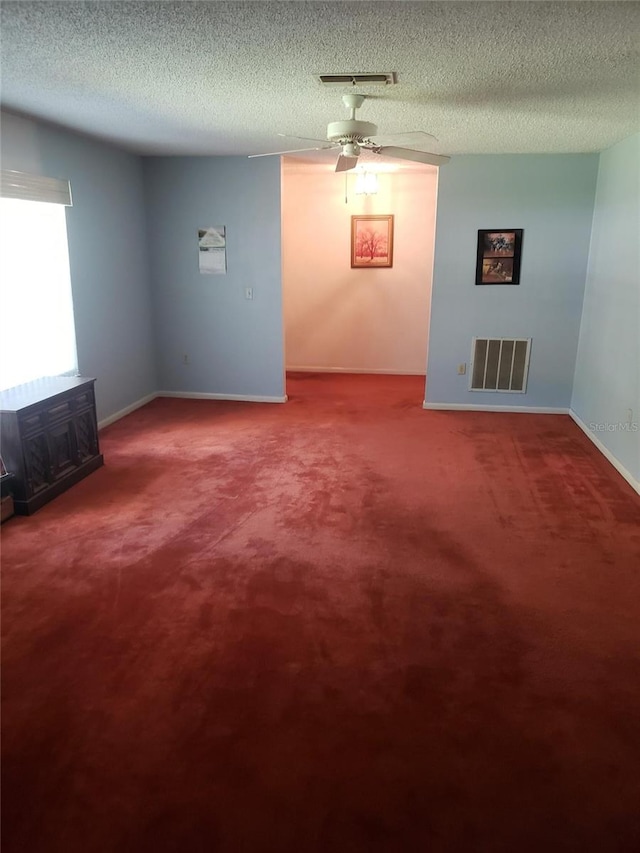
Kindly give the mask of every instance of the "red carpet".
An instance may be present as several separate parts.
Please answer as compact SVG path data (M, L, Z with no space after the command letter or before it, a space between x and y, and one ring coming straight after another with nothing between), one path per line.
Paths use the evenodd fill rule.
M14 518L3 526L3 852L8 853L389 853L638 852L640 842L640 499L567 417L423 411L421 377L295 376L288 382L289 404L279 405L158 399L100 434L106 466L30 518Z

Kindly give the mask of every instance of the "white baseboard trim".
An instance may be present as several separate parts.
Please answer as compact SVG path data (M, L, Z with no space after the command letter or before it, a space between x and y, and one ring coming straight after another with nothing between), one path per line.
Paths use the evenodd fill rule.
M260 396L246 395L224 394L197 392L182 392L160 391L154 396L159 397L211 400L224 401L234 401L264 403L285 403L288 399L287 395L281 396Z
M157 395L155 392L140 399L128 406L109 416L98 422L98 430L102 429L145 405L154 399Z
M140 408L158 397L166 397L196 399L204 399L238 401L272 403L285 403L289 399L286 395L281 397L261 396L231 395L215 394L192 392L177 392L161 391L147 395L139 400L98 422L98 430L102 429Z
M622 464L589 428L573 410L569 408L569 415L576 424L594 444L601 453L638 494L640 494L640 483Z
M286 366L286 372L332 373L362 374L403 375L409 375L426 376L425 370L405 370L383 369L357 368L334 367L312 366Z
M461 403L430 403L425 400L423 403L423 409L430 410L474 411L485 412L497 412L535 414L561 414L565 415L569 414L569 409L565 407L537 407L515 406L489 405L481 405Z

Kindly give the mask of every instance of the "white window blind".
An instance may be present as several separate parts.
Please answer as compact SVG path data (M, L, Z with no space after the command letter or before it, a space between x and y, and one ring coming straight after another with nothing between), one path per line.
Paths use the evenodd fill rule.
M7 388L45 376L77 373L76 341L69 264L65 208L71 201L69 182L2 170L0 192L0 388Z
M68 180L47 177L11 170L0 170L0 195L4 198L9 198L39 202L54 203L68 206L72 205L70 185Z

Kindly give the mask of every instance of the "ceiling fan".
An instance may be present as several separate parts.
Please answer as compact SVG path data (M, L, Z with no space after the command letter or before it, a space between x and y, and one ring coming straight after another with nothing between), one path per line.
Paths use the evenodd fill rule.
M319 143L314 147L249 155L250 158L288 154L337 148L341 149L335 168L335 172L345 172L355 168L362 149L377 155L432 165L440 166L449 162L450 157L392 144L388 146L387 141L393 142L393 136L376 137L378 129L375 124L356 119L356 110L360 108L366 97L362 94L348 93L342 96L343 103L350 112L350 119L328 123L326 140L312 139L304 137L291 137ZM395 135L402 141L408 139L415 140L415 144L426 139L432 141L436 138L420 131L406 134Z

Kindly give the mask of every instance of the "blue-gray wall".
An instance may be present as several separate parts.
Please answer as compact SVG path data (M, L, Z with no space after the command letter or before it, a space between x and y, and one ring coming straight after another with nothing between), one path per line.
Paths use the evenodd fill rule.
M572 409L586 423L616 425L593 433L636 479L640 479L640 434L624 427L631 409L634 424L640 419L638 204L640 173L640 135L597 155L483 155L456 157L440 173L426 401L435 404L508 405ZM97 377L98 417L103 420L159 390L276 399L284 396L281 254L280 164L276 158L140 158L93 140L4 112L0 128L2 167L71 179L74 207L68 211L69 244L80 372ZM533 337L529 386L525 395L468 392L468 376L457 376L456 365L468 361L473 335ZM524 228L521 284L517 286L474 286L476 241L479 228ZM197 228L225 224L228 238L228 274L207 277L198 272ZM243 298L246 286L254 289L254 301Z
M603 152L600 158L585 294L572 400L572 410L636 480L640 479L640 133Z
M145 172L151 276L158 350L159 390L281 399L284 395L283 323L281 285L281 247L280 158L249 159L238 157L164 158L145 159ZM200 275L198 264L198 229L207 226L225 226L227 235L227 275ZM247 286L253 288L254 300L244 299Z
M585 278L598 160L598 155L476 155L455 157L439 172L434 273L426 389L426 403L566 408L570 405ZM527 394L512 394L468 391L468 375L457 376L457 365L469 360L473 336L533 338ZM478 229L524 228L520 285L474 286Z
M73 207L66 210L79 368L81 375L97 377L96 392L99 421L106 418L156 391L157 383L147 256L143 178L140 158L87 138L4 112L0 126L2 167L71 180Z

